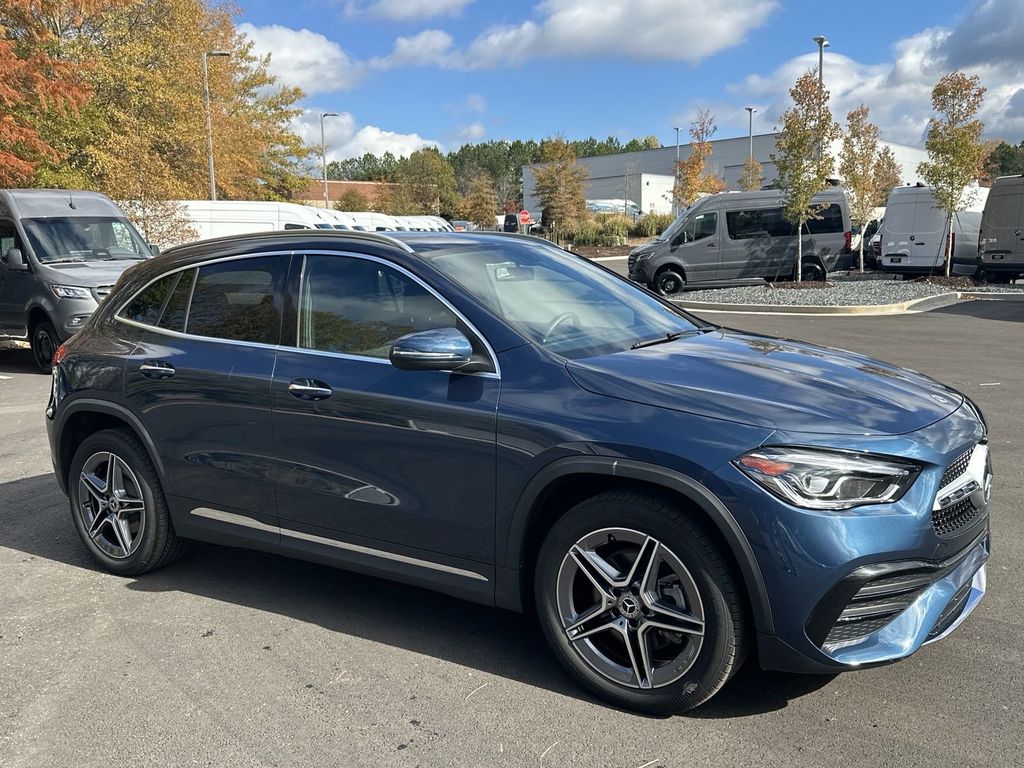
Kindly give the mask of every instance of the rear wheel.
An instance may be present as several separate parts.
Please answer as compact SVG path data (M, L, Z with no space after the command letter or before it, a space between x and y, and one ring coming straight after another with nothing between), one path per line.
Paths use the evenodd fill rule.
M30 343L35 363L40 372L51 373L52 361L53 357L60 343L53 325L48 321L43 321L34 326L31 334Z
M1005 284L1010 282L1010 275L1006 273L995 272L982 268L978 270L977 277L978 280L983 283L996 284Z
M802 281L807 281L822 282L826 280L826 272L819 262L815 260L804 260L802 264L801 277Z
M664 268L655 276L654 283L655 290L662 295L667 296L672 296L682 292L686 284L685 277L673 268Z
M549 643L564 666L588 689L617 706L650 713L665 714L688 710L708 700L725 684L742 662L746 640L746 624L741 593L723 552L705 529L675 505L658 497L610 491L580 503L557 521L542 545L536 568L535 595L541 622Z
M94 559L107 570L124 575L138 575L166 565L179 557L184 549L184 542L175 535L157 473L146 451L133 434L124 430L112 429L99 432L86 438L79 447L70 465L68 487L72 515L77 531Z

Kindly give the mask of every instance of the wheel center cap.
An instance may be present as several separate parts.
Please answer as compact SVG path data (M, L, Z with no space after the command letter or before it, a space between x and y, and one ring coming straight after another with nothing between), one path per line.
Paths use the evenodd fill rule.
M118 499L114 498L110 500L108 505L111 512L116 514L119 510L120 505Z
M618 610L625 618L632 619L639 616L641 607L639 599L635 596L631 594L625 594L620 597L618 601Z

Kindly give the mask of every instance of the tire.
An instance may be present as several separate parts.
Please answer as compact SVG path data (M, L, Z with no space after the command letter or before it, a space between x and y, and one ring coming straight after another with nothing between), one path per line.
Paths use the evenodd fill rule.
M672 502L656 496L612 490L579 503L556 522L540 547L535 574L535 602L543 631L556 656L572 676L595 695L621 708L652 714L672 714L695 708L715 695L741 665L747 649L746 605L740 584L719 544L703 525ZM600 600L597 582L612 581L607 572L582 567L598 557L621 576L636 564L629 553L654 552L655 574L638 590L629 586L609 590L615 603ZM665 620L672 626L687 627L686 633L668 634L650 623ZM628 656L626 636L641 639L629 641L640 651ZM631 664L631 659L644 658L644 651L652 663ZM569 634L588 633L573 641ZM597 604L591 613L587 603Z
M54 327L49 321L44 321L35 326L32 330L30 344L36 366L40 372L49 374L52 369L52 358L60 344L60 342Z
M1009 273L992 272L992 271L982 268L978 270L977 279L980 282L988 284L1006 284L1011 282Z
M166 502L156 470L148 454L134 434L120 428L101 431L87 437L77 449L70 466L68 485L71 514L77 531L93 558L106 570L121 575L139 575L162 567L181 557L186 543L175 535ZM115 474L112 485L109 473L110 457L115 457ZM111 486L116 493L109 494Z
M802 263L801 278L803 281L824 282L827 276L826 272L819 262L812 260L804 260Z
M686 284L685 278L676 270L670 268L661 270L655 277L653 287L655 291L664 296L672 296L682 292Z

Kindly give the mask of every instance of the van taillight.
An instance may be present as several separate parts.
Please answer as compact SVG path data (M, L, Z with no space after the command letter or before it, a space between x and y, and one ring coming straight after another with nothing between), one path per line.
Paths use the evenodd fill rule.
M66 344L61 344L58 348L54 353L52 359L52 364L55 365L61 362L66 355L68 350Z
M852 232L847 230L844 234L844 253L847 254L851 253L852 249Z

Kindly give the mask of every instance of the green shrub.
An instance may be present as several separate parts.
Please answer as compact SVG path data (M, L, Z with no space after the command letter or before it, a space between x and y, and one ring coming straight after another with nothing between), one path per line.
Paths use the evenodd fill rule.
M671 214L647 213L636 220L629 229L629 235L633 237L655 237L671 224L675 217Z

